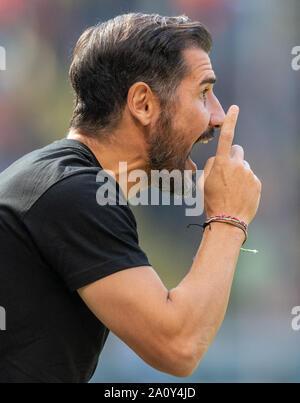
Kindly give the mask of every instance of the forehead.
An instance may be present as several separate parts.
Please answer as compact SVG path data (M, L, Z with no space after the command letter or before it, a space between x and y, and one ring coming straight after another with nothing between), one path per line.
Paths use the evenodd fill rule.
M215 78L215 74L212 68L211 61L208 54L203 50L199 48L190 48L183 51L183 56L188 67L188 73L186 77L187 80L192 80L192 81L196 80L200 83L203 79L210 78Z

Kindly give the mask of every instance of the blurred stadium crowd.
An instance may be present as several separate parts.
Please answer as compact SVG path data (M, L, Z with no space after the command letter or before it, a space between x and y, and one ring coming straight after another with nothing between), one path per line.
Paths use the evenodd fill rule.
M166 15L185 14L204 23L212 33L214 41L211 57L218 80L214 90L226 111L231 104L239 104L241 112L234 141L245 148L245 157L263 184L261 204L258 215L250 226L247 247L260 250L258 255L241 254L238 265L227 315L220 332L198 369L191 377L179 380L151 369L121 342L111 335L105 348L93 380L97 382L174 382L229 381L236 382L267 381L300 381L300 333L291 329L291 308L300 304L299 237L299 137L300 73L291 69L291 49L300 43L300 3L296 0L281 1L277 0L126 0L0 0L0 45L6 48L6 71L0 71L0 171L27 152L66 136L73 103L71 88L68 81L68 71L73 47L82 31L89 26L119 14L129 12L159 13ZM174 287L186 273L201 239L201 231L194 228L186 229L187 224L196 220L186 217L181 206L158 207L135 207L141 244L167 287ZM202 170L207 159L214 154L217 145L215 140L207 145L201 145L194 152L194 159Z

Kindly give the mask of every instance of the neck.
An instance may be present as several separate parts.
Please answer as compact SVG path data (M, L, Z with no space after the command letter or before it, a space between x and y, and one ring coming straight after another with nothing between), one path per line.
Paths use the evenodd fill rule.
M141 140L142 136L134 135L132 130L130 135L128 135L129 129L126 133L122 130L118 130L112 133L107 140L103 141L99 140L95 137L88 137L82 134L77 130L71 129L67 137L67 138L79 141L86 145L94 154L102 168L107 171L111 171L127 199L131 197L141 189L141 185L137 188L137 192L133 192L134 186L138 183L141 176L137 178L131 177L137 182L129 181L131 172L135 170L141 170L146 171L147 161L147 154L144 140Z

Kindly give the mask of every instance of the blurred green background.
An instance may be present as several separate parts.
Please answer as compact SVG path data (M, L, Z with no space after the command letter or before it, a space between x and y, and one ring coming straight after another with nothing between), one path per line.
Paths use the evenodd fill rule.
M294 71L291 66L293 46L300 46L300 2L296 0L145 0L0 0L0 45L6 48L6 71L0 71L0 172L22 155L34 149L66 136L73 104L71 88L68 81L68 70L74 45L83 30L89 26L122 13L131 12L159 13L165 15L185 14L206 24L213 36L214 42L211 58L218 79L214 90L225 110L232 104L240 105L240 115L234 141L245 148L245 157L263 184L261 203L258 214L249 227L249 237L246 247L260 250L258 255L244 254L240 255L227 314L220 331L195 373L188 378L180 379L158 372L147 365L111 333L103 352L92 382L300 382L300 331L292 331L292 307L300 305L299 234L299 139L300 71ZM176 286L189 269L201 239L202 231L196 227L186 228L190 222L203 222L203 217L197 218L185 217L183 206L138 207L133 208L137 218L140 242L150 261L168 288ZM207 145L199 145L192 155L202 170L206 160L216 152L215 140Z

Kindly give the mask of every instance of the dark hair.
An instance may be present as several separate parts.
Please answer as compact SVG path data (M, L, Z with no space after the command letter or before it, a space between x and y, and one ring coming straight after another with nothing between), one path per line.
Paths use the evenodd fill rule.
M152 14L125 14L87 29L81 36L76 45L70 70L70 78L75 94L75 107L70 124L72 128L80 128L83 134L91 135L104 129L116 127L126 104L128 91L135 82L142 81L148 84L151 89L157 96L162 106L174 97L176 89L187 72L187 68L183 60L182 51L189 47L199 47L208 53L212 44L211 35L201 23L191 21L187 16L168 17Z

